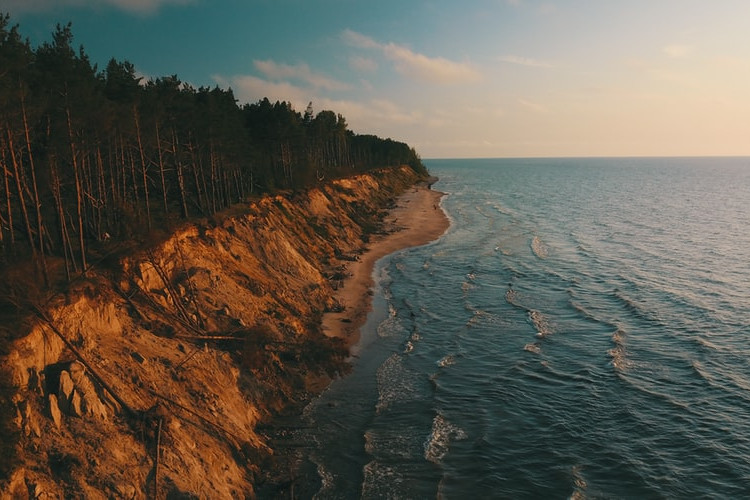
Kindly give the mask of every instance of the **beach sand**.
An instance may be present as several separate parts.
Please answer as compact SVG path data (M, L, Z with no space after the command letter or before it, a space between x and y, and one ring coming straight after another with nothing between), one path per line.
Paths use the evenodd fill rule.
M375 263L381 258L396 251L406 248L423 245L437 239L446 231L450 224L446 215L439 205L444 193L432 190L426 186L420 185L410 189L396 200L396 205L385 218L385 234L371 236L367 248L357 261L348 263L346 272L348 276L337 290L335 297L344 307L343 312L331 312L324 314L322 321L323 331L327 336L343 338L350 348L359 341L359 332L366 319L372 304L371 290L374 284L372 276Z

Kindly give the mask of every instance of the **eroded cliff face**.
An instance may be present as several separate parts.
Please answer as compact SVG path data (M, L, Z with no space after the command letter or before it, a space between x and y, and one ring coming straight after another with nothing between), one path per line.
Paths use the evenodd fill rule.
M8 483L0 486L0 496L24 498L141 498L183 493L203 498L251 498L273 452L257 429L258 424L291 407L345 368L346 350L319 331L321 314L339 308L332 296L345 262L362 249L368 232L377 227L378 216L390 200L419 179L411 169L404 167L336 181L301 194L267 197L218 222L187 225L157 246L120 260L115 269L94 269L65 295L39 309L26 335L16 341L2 365L10 368L15 388L16 424L22 435L18 446L20 462Z

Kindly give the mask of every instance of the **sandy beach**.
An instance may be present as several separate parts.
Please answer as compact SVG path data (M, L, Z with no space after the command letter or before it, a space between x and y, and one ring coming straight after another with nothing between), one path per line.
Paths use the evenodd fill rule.
M432 190L426 186L420 185L412 188L397 199L395 208L391 210L385 220L385 229L387 234L373 236L359 260L347 264L347 277L337 291L336 298L344 307L344 311L327 313L323 316L322 327L326 335L345 339L350 348L359 340L359 331L364 323L371 308L372 299L371 294L373 283L372 273L376 262L381 258L400 249L423 245L437 239L446 231L450 224L446 215L439 205L444 193Z

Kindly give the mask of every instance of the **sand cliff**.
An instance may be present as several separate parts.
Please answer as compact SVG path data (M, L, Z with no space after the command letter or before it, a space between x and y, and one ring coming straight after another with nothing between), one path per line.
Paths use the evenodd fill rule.
M347 344L323 333L322 315L332 312L338 325L347 313L360 314L363 304L336 294L369 240L383 230L384 209L419 180L410 168L402 167L335 181L306 192L266 197L222 219L186 225L158 245L87 273L65 296L38 307L25 335L14 343L1 364L12 371L20 461L7 484L0 484L0 497L37 498L139 498L184 495L206 498L252 498L272 452L256 426L299 403L346 367Z

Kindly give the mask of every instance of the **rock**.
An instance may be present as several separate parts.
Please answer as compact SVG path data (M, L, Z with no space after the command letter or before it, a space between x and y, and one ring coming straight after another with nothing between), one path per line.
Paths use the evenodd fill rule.
M26 475L24 467L15 470L11 476L5 490L0 490L0 498L24 499L24 500L29 498L29 493L25 475Z
M41 437L41 429L35 413L32 409L28 401L23 401L21 404L21 412L23 420L23 431L25 436L35 435L37 437Z
M136 361L141 364L144 363L145 359L141 354L135 351L132 351L131 353L131 357Z
M117 493L119 498L128 499L136 498L138 490L135 486L130 483L119 483L115 485L115 490Z
M75 361L71 363L69 369L71 379L75 385L78 385L85 376L85 368L83 364L79 362Z
M70 405L69 409L71 415L77 416L79 417L83 415L82 403L82 399L80 395L77 391L74 391L72 396L70 400Z
M57 397L59 402L59 406L61 411L66 414L70 414L70 403L75 389L75 385L68 371L62 371L60 374L60 379Z
M107 408L101 401L95 393L87 393L84 397L84 410L87 415L99 418L106 421L108 417Z
M61 429L62 420L62 416L59 405L57 397L55 394L49 394L48 399L50 415L57 429Z

